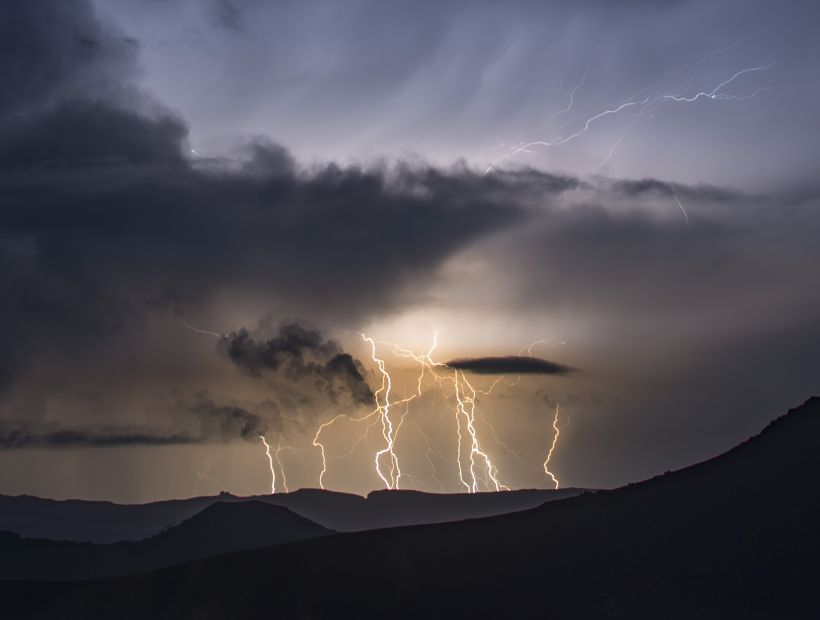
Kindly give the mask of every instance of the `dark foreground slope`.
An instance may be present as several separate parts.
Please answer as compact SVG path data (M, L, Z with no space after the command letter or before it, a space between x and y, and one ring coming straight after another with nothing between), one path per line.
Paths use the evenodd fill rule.
M285 508L256 501L241 502L217 502L180 524L143 541L100 544L21 538L12 533L0 532L0 579L71 580L108 577L144 571L234 551L265 547L327 535L333 532L298 515Z
M316 489L301 489L294 492L243 498L224 493L217 496L161 501L138 505L129 505L98 501L44 499L30 496L0 496L0 530L14 532L24 537L85 542L108 543L127 540L141 540L194 515L216 502L242 502L252 499L284 507L330 529L341 531L355 531L412 524L433 523L509 513L535 507L547 501L569 497L581 493L580 489L542 490L524 490L502 493L456 494L434 494L411 491L374 491L366 498L356 495Z
M6 613L13 617L83 618L245 618L268 617L307 618L377 617L452 618L472 617L605 618L819 618L820 500L816 482L820 467L820 399L815 398L771 424L763 433L715 459L620 490L583 495L520 513L471 521L333 536L262 550L232 554L138 576L98 582L69 584L3 584L0 590Z

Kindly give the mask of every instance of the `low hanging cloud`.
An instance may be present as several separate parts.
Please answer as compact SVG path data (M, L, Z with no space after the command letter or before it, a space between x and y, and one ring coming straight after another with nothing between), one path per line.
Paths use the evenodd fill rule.
M550 361L536 357L522 356L501 356L499 357L483 357L455 359L445 363L447 367L468 372L487 375L496 374L523 374L562 375L571 372L572 368Z
M132 426L109 426L66 428L54 423L16 420L0 420L0 450L90 448L112 447L155 446L226 443L239 440L256 441L269 430L268 421L260 415L235 406L218 406L208 398L200 396L188 411L195 419L198 430L191 432L168 431Z
M373 392L365 379L365 368L361 362L342 350L339 344L332 340L325 340L318 330L306 328L296 323L284 323L279 328L275 337L265 340L255 340L245 328L225 336L220 340L219 351L250 376L259 377L265 372L288 380L294 383L307 382L312 388L328 397L331 402L337 403L341 393L347 393L354 403L368 405L376 401Z

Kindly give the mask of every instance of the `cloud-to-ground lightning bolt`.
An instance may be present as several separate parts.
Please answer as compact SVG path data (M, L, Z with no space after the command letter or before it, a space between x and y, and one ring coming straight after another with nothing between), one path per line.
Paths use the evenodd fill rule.
M456 370L453 376L453 381L458 410L465 418L465 425L470 438L469 455L471 484L467 485L462 476L462 481L473 494L478 490L476 474L476 460L480 459L484 463L486 474L496 491L509 490L507 486L499 482L497 475L497 469L486 452L481 449L475 427L475 407L476 391L466 379L463 372ZM461 439L459 436L459 444Z
M375 402L375 409L367 415L357 418L344 414L340 414L319 426L313 440L312 444L320 450L322 466L319 476L319 486L324 489L324 477L327 471L328 458L326 454L325 447L320 438L323 431L341 419L345 419L356 422L370 422L345 456L353 451L366 436L372 426L381 421L382 435L385 441L385 447L377 452L374 459L376 472L387 489L397 489L400 482L401 470L394 448L397 426L394 430L393 421L390 416L392 380L387 370L385 362L377 356L375 341L364 334L359 334L370 346L372 359L378 368L382 379L382 383L379 389L374 392ZM386 474L382 470L382 459L386 454L391 462Z
M398 357L412 360L419 364L420 370L417 385L417 395L421 395L425 376L430 376L432 382L442 388L447 385L452 386L454 398L456 402L455 411L457 439L457 452L456 457L460 482L468 492L473 493L479 490L479 482L483 480L485 486L496 491L510 489L498 479L498 470L486 450L482 448L475 425L476 419L476 393L489 394L502 378L496 379L488 390L482 391L475 388L466 378L463 372L456 370L451 373L446 365L433 360L432 356L437 346L437 332L434 332L433 342L426 353L416 354L409 350L393 343L384 343L393 347L393 354ZM469 468L465 468L461 456L466 454L466 459L469 463ZM436 368L447 368L447 372L439 374Z
M321 468L318 479L319 486L324 489L324 479L330 462L349 456L365 441L373 428L380 425L383 447L376 451L373 461L376 473L387 489L399 489L403 477L418 485L417 477L401 470L396 445L400 431L408 420L418 431L426 443L425 459L431 467L433 479L443 492L444 486L431 455L442 458L436 451L429 437L415 420L411 419L410 403L421 397L426 387L436 386L446 398L453 397L457 437L456 456L459 482L470 494L484 489L497 491L510 489L500 479L497 467L479 439L476 417L477 413L497 444L523 464L520 456L500 440L481 410L477 409L477 394L489 395L505 376L497 377L487 389L480 389L470 382L462 370L452 369L432 358L438 343L438 333L434 332L431 346L427 351L419 354L393 343L387 342L379 343L392 347L391 354L400 359L408 359L418 364L419 370L415 393L400 399L393 398L393 381L385 359L377 353L377 341L364 334L359 334L369 346L371 357L381 378L381 386L374 392L375 408L368 413L357 417L340 413L317 427L311 446L319 449ZM343 420L364 425L345 453L329 456L322 440L322 432ZM280 444L274 449L263 434L258 437L264 448L271 479L271 494L276 494L278 479L276 468L278 464L283 489L288 492L286 473L280 455L283 450L302 452L297 448ZM185 327L195 332L222 338L224 334L198 329L183 321ZM531 354L533 346L540 343L553 344L549 341L537 341L524 348ZM557 436L550 451L550 455L555 448Z
M509 152L497 158L485 169L484 174L496 169L502 162L521 153L531 153L534 147L551 148L566 144L587 133L593 125L602 119L632 108L639 108L640 111L625 131L621 133L609 150L607 157L595 167L595 172L605 163L610 160L617 147L640 119L647 108L653 104L669 102L674 103L693 103L702 99L717 101L742 101L752 98L770 87L761 87L747 94L727 93L723 90L743 75L769 70L775 63L748 67L737 71L710 90L705 90L689 96L680 95L669 92L655 93L654 91L671 77L686 69L699 65L709 57L726 52L751 37L745 37L730 45L706 54L697 61L681 67L667 74L651 85L634 94L618 105L600 111L587 118L578 130L568 135L545 140L536 140L520 144ZM567 110L562 108L554 117ZM575 88L570 106L574 103Z
M273 457L271 453L271 448L266 439L262 434L259 437L265 448L266 455L269 463L270 472L271 476L271 494L276 494L276 475L274 466Z
M556 404L555 414L553 418L552 427L554 431L553 439L544 462L543 467L545 474L551 479L554 484L554 488L558 489L560 484L558 479L552 471L550 470L549 465L558 442L560 434L560 429L558 425L559 415L559 408Z
M552 428L554 432L552 440L545 459L543 463L543 470L546 476L552 481L556 490L560 485L558 478L550 468L550 464L555 450L558 444L560 435L560 427L558 426L559 418L559 405L556 404L555 412L552 422ZM550 345L556 344L550 340L541 339L537 340L522 348L520 353L526 350L527 354L531 356L533 347L539 344ZM557 341L561 344L566 344L562 341Z
M280 457L280 452L283 450L293 450L288 446L283 446L279 443L274 453L274 457L276 461L279 466L282 477L282 487L287 494L289 491L285 469Z
M375 362L382 377L382 386L375 392L376 406L380 414L382 426L382 434L386 443L385 447L377 452L375 458L376 471L388 489L398 488L401 472L398 460L394 448L395 439L393 422L390 416L390 395L392 388L392 379L387 371L385 362L377 356L375 340L361 333L361 338L370 344L372 360ZM390 466L387 476L382 472L380 461L384 455L388 455ZM380 394L383 402L379 403Z
M323 431L343 419L355 422L367 422L364 431L356 440L351 448L345 454L332 458L337 459L350 455L365 438L373 426L381 421L382 435L385 441L385 447L378 451L374 458L375 471L387 489L399 489L402 473L394 446L401 423L407 414L407 410L395 426L391 414L391 407L406 403L415 398L415 395L396 402L391 402L392 379L383 360L377 354L375 341L364 334L359 334L370 346L372 359L379 370L382 382L380 388L374 392L375 402L375 409L368 414L360 417L355 417L345 414L339 414L319 426L314 436L312 445L320 449L321 467L319 478L319 486L324 489L324 477L327 472L328 457L323 443L320 438ZM390 466L383 471L382 463L386 456Z

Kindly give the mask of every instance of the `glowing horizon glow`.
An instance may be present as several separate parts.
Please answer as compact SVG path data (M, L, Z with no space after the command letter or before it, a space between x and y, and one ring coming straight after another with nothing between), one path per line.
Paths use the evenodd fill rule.
M511 490L510 486L501 481L498 468L480 440L476 423L477 395L489 396L506 375L494 379L488 388L483 390L471 384L463 370L449 368L446 364L432 359L438 345L438 330L434 328L432 342L426 351L418 354L393 342L379 341L363 333L358 334L369 346L371 358L381 377L381 386L374 392L375 408L367 414L358 417L343 413L338 414L318 426L310 444L319 450L321 463L318 479L319 488L325 489L324 478L328 470L328 463L352 455L369 434L371 429L380 422L384 446L375 452L373 463L377 475L387 490L400 489L403 475L417 483L415 476L401 470L396 445L400 432L408 418L426 442L425 458L431 469L433 479L443 491L445 486L430 455L436 452L429 437L418 423L410 417L410 404L424 394L425 378L429 377L427 385L437 387L446 395L445 388L450 386L455 404L453 408L456 425L456 459L459 482L469 494L483 490ZM377 351L377 343L390 346L392 355L401 359L409 359L419 365L415 394L392 401L393 381L385 360ZM321 434L342 419L355 423L367 422L364 429L344 453L328 458ZM281 471L284 491L289 492L285 468L280 456L282 450L299 450L290 446L282 446L281 440L274 451L264 435L258 435L264 447L271 479L271 495L277 492L276 463ZM560 432L557 426L558 410L552 424L555 431L543 470L557 489L560 482L548 466L558 442ZM495 444L513 456L520 464L524 464L519 454L502 441L482 412L481 421L487 428ZM518 354L525 352L531 356L533 347L539 344L552 345L552 340L540 339L522 347ZM185 327L199 333L222 336L216 333L195 328L183 321ZM397 422L391 414L402 404L404 408ZM441 375L436 369L447 369Z

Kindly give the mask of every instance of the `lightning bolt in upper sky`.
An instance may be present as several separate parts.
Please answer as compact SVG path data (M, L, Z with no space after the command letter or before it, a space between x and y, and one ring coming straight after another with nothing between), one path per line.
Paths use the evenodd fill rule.
M692 104L701 100L721 102L738 102L748 100L769 89L769 86L760 86L749 92L726 92L727 87L732 86L744 76L769 70L775 63L750 66L737 70L711 88L691 94L685 94L686 83L661 89L673 77L688 69L702 64L708 59L731 50L752 37L745 37L723 48L707 53L697 60L668 73L651 85L632 95L619 104L602 109L584 118L567 121L555 130L551 138L526 141L519 144L491 162L484 171L485 176L504 162L522 153L533 153L535 149L549 149L568 144L586 134L596 125L609 117L618 117L633 112L624 128L612 143L599 163L591 171L595 173L611 160L618 147L639 122L649 114L653 107L664 104ZM571 112L576 102L576 95L586 81L589 71L589 61L579 82L568 94L568 104L549 118L540 131L546 131L555 119ZM566 136L556 133L576 122L579 126Z

